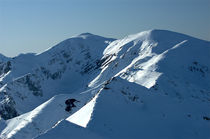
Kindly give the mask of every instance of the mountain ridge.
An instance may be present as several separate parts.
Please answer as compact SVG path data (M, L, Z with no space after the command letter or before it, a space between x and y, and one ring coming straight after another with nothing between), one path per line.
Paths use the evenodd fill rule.
M168 118L161 128L160 123L153 127L152 132L159 137L164 138L168 137L172 138L180 137L186 135L185 137L191 137L206 138L210 136L207 132L208 125L206 120L210 115L207 109L210 104L210 60L208 62L210 50L210 42L194 38L187 35L165 30L150 30L127 36L122 39L115 40L88 33L84 33L61 42L47 50L39 54L28 54L17 56L2 64L2 68L0 68L0 115L6 121L7 125L15 125L4 127L0 137L10 138L14 137L19 138L23 137L34 138L56 127L59 122L69 117L82 108L92 114L91 119L80 114L85 119L89 119L86 129L95 135L106 138L129 137L140 138L138 124L131 124L132 123L142 123L141 118L147 121L148 127L142 136L146 138L152 137L147 134L150 128L155 122L158 119ZM65 99L72 98L80 101L73 110L69 113L65 111ZM32 118L35 110L54 97L53 104L49 103L49 107L39 109L41 114L35 115L34 119L23 116L32 113ZM182 124L178 122L180 131L177 128L177 135L173 132L175 123L170 124L170 121L180 120L186 124L185 128L188 128L195 132L189 132L183 128L181 128ZM46 118L53 108L58 109L57 118L53 117L46 119L52 121L48 123L38 123L41 119ZM126 132L127 127L123 127L123 124L116 124L128 118L130 122L131 129ZM99 95L93 107L88 109L85 107L98 93ZM131 115L124 113L122 106L129 110ZM25 126L18 124L30 119L33 122L26 122ZM132 119L132 114L136 113L141 119L136 118ZM119 113L110 109L111 105L119 111ZM171 133L164 136L164 129ZM154 129L162 129L159 135ZM99 113L114 113L107 116ZM179 112L174 114L170 107ZM64 94L62 99L54 96L61 96L59 95ZM122 114L122 119L115 119ZM195 127L201 123L200 129ZM192 124L189 124L189 116L191 119ZM163 103L169 104L167 108ZM143 131L143 127L139 124L139 126ZM38 128L38 132L32 132ZM120 125L121 130L117 131ZM111 134L108 136L103 133ZM94 112L90 112L91 108ZM195 107L192 110L191 106ZM104 124L107 126L100 126ZM168 129L165 127L172 127ZM142 112L145 112L142 116Z

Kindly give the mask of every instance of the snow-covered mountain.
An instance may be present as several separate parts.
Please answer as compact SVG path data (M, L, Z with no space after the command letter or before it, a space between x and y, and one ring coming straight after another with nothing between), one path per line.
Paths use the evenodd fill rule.
M210 60L210 42L198 39L179 33L163 30L150 30L131 35L119 40L97 36L89 33L85 33L66 40L40 54L22 54L13 58L5 58L0 65L0 114L2 118L0 122L0 138L51 138L142 138L210 138ZM74 106L68 110L65 101L69 99L75 99Z
M0 64L5 62L9 60L10 58L7 57L1 54L0 55Z
M0 110L1 117L4 119L9 119L26 112L30 111L55 95L68 93L72 93L78 91L83 90L87 88L86 85L95 77L90 75L99 73L100 62L101 56L105 47L114 39L105 38L98 36L86 33L69 39L62 42L48 50L40 54L23 54L18 56L7 62L10 63L9 68L2 76L2 88L0 89L1 95L0 93L2 104Z

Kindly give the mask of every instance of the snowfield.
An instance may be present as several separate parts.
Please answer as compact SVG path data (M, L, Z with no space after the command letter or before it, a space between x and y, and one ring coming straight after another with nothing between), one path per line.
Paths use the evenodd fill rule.
M40 54L22 54L11 59L0 54L0 138L5 139L30 139L34 138L39 139L56 139L77 138L106 139L127 138L137 139L141 138L146 139L210 139L210 133L210 46L210 42L202 40L178 33L164 30L150 30L131 35L119 40L106 38L88 33L84 33L66 40ZM67 105L66 100L76 100L72 103Z

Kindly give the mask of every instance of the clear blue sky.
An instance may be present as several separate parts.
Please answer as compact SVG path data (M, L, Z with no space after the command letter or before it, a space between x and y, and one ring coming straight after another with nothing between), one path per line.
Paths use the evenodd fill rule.
M127 35L151 29L165 29L183 33L206 40L210 40L210 0L0 0L0 53L1 53L7 56L15 56L22 52L22 53L31 52L40 52L58 43L63 40L75 35L85 32L96 34L107 37L120 38Z

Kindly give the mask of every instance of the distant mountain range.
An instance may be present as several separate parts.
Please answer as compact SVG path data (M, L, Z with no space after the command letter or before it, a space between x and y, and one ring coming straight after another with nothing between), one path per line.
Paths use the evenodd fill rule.
M210 42L202 40L178 33L164 30L150 30L131 35L119 40L99 36L88 33L84 33L66 40L47 50L39 54L29 53L10 58L0 55L0 138L5 139L30 139L34 138L39 139L64 139L68 138L115 139L137 139L141 138L146 139L210 139Z

